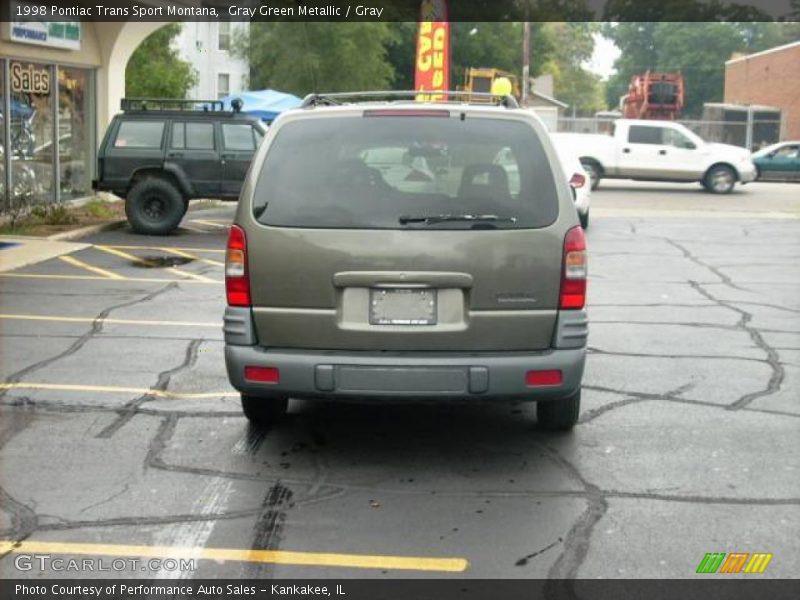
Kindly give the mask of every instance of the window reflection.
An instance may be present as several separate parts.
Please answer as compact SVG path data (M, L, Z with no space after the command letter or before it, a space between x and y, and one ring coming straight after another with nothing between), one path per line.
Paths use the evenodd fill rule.
M90 164L92 152L90 105L90 74L86 70L64 67L58 67L59 109L59 137L58 146L60 170L60 189L61 199L72 199L90 194Z
M12 202L22 202L30 204L45 203L54 200L53 171L54 158L53 137L53 100L55 92L52 83L50 65L13 61L9 63L10 75L10 134L11 140L10 151L12 160L11 179Z

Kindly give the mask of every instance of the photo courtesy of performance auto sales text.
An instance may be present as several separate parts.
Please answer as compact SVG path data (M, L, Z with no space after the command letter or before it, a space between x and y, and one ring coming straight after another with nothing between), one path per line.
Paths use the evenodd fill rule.
M797 0L681 0L677 2L493 0L0 0L0 600L308 600L799 600L800 551L800 7Z

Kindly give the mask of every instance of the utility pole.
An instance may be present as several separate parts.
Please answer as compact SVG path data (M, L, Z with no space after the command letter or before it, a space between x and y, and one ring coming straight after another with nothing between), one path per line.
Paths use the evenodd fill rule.
M523 44L522 77L521 100L522 105L526 107L530 90L530 22L526 21L523 24Z

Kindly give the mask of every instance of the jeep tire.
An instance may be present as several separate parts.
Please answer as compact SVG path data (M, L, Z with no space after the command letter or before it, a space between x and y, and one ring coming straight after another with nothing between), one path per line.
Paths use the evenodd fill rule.
M127 218L133 230L137 233L149 235L164 235L168 234L177 228L185 213L186 203L180 192L171 182L159 177L145 177L134 184L127 196L125 207Z

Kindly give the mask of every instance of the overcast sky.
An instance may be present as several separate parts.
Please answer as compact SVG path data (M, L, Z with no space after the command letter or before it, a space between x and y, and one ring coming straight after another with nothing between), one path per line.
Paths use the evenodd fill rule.
M589 62L585 65L588 69L606 79L614 72L613 63L620 54L620 51L612 41L599 34L594 34L595 43L594 54Z

